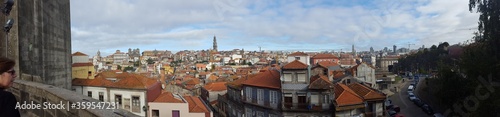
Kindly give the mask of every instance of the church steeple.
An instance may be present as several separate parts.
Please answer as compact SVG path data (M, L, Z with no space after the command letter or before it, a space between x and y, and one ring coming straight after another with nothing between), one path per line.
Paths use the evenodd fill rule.
M213 50L217 52L218 51L216 39L216 36L214 34L213 43Z

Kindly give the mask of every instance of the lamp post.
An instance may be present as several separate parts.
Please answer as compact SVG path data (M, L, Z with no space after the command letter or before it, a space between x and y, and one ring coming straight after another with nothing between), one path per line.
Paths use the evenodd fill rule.
M6 39L5 46L6 44L5 49L5 55L7 58L8 54L8 34L13 25L14 21L11 17L6 23L4 26L4 30L6 33Z
M12 18L8 19L8 20L4 26L4 31L6 32L5 53L6 58L8 54L8 33L12 27L12 26L14 22L15 21ZM12 6L14 5L14 1L12 0L4 0L4 1L1 7L0 8L3 14L5 14L6 18L9 15L11 10L12 10Z

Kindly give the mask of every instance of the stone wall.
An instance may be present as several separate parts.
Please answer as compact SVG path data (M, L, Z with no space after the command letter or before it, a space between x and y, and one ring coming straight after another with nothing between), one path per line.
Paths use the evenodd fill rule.
M63 109L19 109L22 116L26 116L33 117L44 117L63 116L70 117L74 116L91 117L133 117L137 115L121 109L71 109L70 104L78 102L99 102L98 100L85 96L69 90L49 85L28 81L20 80L16 80L13 86L9 89L16 97L19 103L22 104L25 100L28 105L32 102L35 104L43 104L44 102L48 102L54 104L62 103L68 105Z

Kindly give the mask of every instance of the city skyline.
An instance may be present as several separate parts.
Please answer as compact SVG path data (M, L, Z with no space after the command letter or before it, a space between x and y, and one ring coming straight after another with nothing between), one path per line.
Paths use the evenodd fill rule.
M96 1L72 1L70 6L71 10L72 50L94 55L99 49L103 55L108 55L117 50L125 51L129 48L144 50L169 50L174 52L182 50L202 50L211 49L213 36L216 36L220 50L244 49L248 51L259 50L259 46L264 50L329 50L342 51L351 50L352 43L356 46L356 50L365 51L372 47L377 50L395 45L399 48L414 44L411 48L428 47L436 45L440 42L447 42L451 44L461 43L473 37L472 33L476 31L478 14L469 12L467 8L468 0L461 0L452 2L441 0L428 1L424 0L414 0L402 1L386 0L366 1L362 0L348 1L296 1L292 2L272 1L228 1L222 0L206 1Z

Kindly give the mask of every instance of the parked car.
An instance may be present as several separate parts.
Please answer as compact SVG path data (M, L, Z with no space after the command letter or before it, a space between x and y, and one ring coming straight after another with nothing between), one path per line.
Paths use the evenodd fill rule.
M420 99L417 98L413 100L414 104L418 106L418 107L422 107L424 105L424 101L423 103Z
M417 98L413 93L409 93L409 97L410 101L412 101Z
M421 107L423 111L429 115L433 115L434 113L430 106L426 104L423 104L425 105L421 105L423 106Z
M392 117L393 117L398 113L395 111L391 110L387 112L389 113L388 114Z
M443 117L445 116L440 113L436 113L432 116L435 117Z

